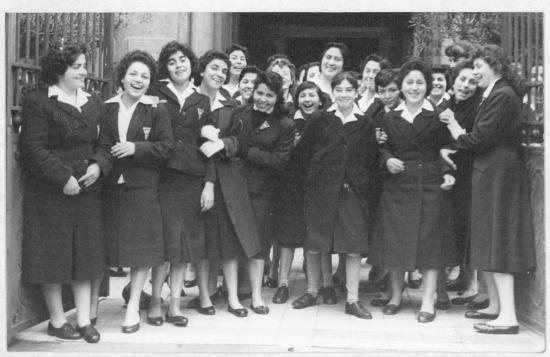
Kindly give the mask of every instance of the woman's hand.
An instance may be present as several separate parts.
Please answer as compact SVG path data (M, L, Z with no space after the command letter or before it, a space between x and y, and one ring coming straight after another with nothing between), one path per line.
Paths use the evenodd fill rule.
M440 121L446 124L448 129L455 140L461 135L466 133L465 129L462 128L458 123L455 118L454 113L450 109L446 109L446 110L441 113L440 112L439 118L440 116Z
M132 142L125 142L123 143L118 143L114 145L111 149L111 154L116 158L121 158L134 155L135 153L135 144Z
M440 188L447 191L451 189L455 183L455 177L449 174L444 174L443 179L444 180L443 184L441 184Z
M439 114L440 123L441 122L445 124L449 124L452 121L456 121L454 116L454 112L448 108Z
M211 182L206 182L202 191L200 203L201 203L201 211L203 212L208 210L212 208L214 204L214 184Z
M94 164L89 165L86 172L83 176L78 179L78 182L83 182L83 183L85 187L89 187L91 185L96 182L100 175L101 171L100 166L96 163L92 163Z
M382 144L386 142L388 137L384 130L380 129L381 128L376 128L376 139L378 144Z
M201 137L205 138L211 141L217 141L219 138L219 134L220 130L211 125L206 125L201 128Z
M448 164L455 170L457 170L457 166L454 162L449 156L457 152L457 150L453 149L446 148L442 148L441 150L440 148L440 154L441 156L447 164Z
M63 193L67 195L71 196L79 194L80 190L80 186L79 186L78 182L74 176L71 176L63 188Z
M391 158L386 161L386 165L390 173L395 174L402 172L405 170L404 163L400 160L396 158Z

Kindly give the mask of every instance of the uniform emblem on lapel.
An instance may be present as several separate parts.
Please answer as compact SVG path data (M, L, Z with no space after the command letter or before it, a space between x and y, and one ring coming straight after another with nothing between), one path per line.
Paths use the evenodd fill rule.
M145 135L145 140L147 140L151 129L150 127L143 127L144 137Z
M204 109L200 108L197 108L198 116L199 120L200 120L204 112Z
M263 122L260 127L259 130L262 130L270 127L270 126L267 120Z

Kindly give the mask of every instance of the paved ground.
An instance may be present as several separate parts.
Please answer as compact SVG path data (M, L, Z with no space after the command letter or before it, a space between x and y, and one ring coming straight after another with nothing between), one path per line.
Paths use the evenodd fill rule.
M317 355L322 352L333 354L358 354L382 352L432 352L436 355L458 352L469 355L476 352L492 352L499 355L503 352L524 354L545 351L544 337L521 325L520 334L511 336L494 336L475 333L472 327L474 321L463 318L465 307L454 307L450 310L437 312L436 321L426 324L416 322L416 314L420 306L421 290L405 290L403 310L396 316L382 315L380 308L370 308L373 315L373 320L363 320L344 314L345 294L339 293L339 305L319 305L303 310L292 309L291 301L305 291L305 279L301 269L301 252L297 252L291 279L291 297L288 303L281 305L270 304L270 315L257 315L250 311L248 318L237 318L227 312L227 303L216 304L216 316L199 315L195 310L185 310L190 322L188 327L181 328L168 324L158 327L147 325L143 311L140 330L134 334L122 334L120 328L125 310L120 293L128 278L111 278L111 295L100 303L100 312L98 328L101 333L101 342L93 346L82 341L72 342L62 342L46 334L47 321L19 333L9 351L36 351L63 352L119 354L123 352L138 355L160 353L220 353L224 355L245 353L255 354L299 352ZM183 300L183 305L198 293L197 288L186 289L187 295ZM269 303L275 290L264 288L264 297ZM367 303L376 295L362 294L361 299Z

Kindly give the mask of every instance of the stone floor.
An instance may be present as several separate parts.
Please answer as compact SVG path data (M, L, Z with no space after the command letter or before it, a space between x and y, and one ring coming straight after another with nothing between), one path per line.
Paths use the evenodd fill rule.
M128 278L111 278L111 295L101 301L97 328L101 333L101 343L93 345L81 341L71 342L61 341L46 334L47 321L37 325L18 334L8 351L47 352L64 352L86 353L97 352L109 354L131 353L139 355L161 353L220 353L224 355L245 353L260 354L273 354L299 352L317 355L321 352L354 354L373 353L432 352L436 355L452 353L471 354L476 352L515 353L521 354L543 352L545 348L545 337L521 325L519 335L487 335L476 333L472 327L474 321L463 318L465 307L455 307L446 311L437 311L435 322L424 324L417 323L416 316L420 305L421 291L406 289L404 293L404 305L400 313L394 316L383 315L380 308L371 307L373 320L363 320L344 314L345 294L339 293L339 305L320 305L302 310L292 309L291 301L305 291L305 277L301 270L301 252L297 252L291 275L291 297L286 304L278 305L270 303L270 314L258 316L251 311L247 318L238 318L228 313L226 302L216 305L216 316L199 315L195 310L185 310L190 323L187 328L181 328L168 324L158 327L146 325L144 310L140 330L134 334L122 334L120 328L125 310L120 293ZM186 289L187 295L183 300L184 304L199 293L196 288ZM265 301L270 302L275 289L264 288ZM361 299L367 304L376 295L370 294L361 294Z

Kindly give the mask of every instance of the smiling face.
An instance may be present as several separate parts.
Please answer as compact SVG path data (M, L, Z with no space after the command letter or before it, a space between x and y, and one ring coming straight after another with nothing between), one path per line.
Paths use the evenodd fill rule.
M343 57L342 53L339 48L331 47L324 54L321 63L320 70L326 77L331 78L338 74L338 73L342 72L343 68Z
M315 65L315 66L310 67L307 72L307 76L305 80L303 81L312 81L319 76L320 72L320 67L319 65Z
M121 82L122 82L124 93L124 95L133 100L138 100L145 94L149 87L151 74L148 66L141 62L133 62L128 68L124 77Z
M346 79L341 82L334 87L333 92L333 96L334 100L338 107L341 112L348 110L353 106L354 100L357 95L357 91L353 85Z
M67 69L64 74L58 77L58 81L57 85L61 88L63 88L69 91L75 91L85 86L85 79L87 74L86 65L86 59L84 54L80 54L76 59Z
M246 56L243 52L239 50L234 50L236 51L231 52L229 56L229 59L231 63L230 74L238 77L240 74L243 68L247 66Z
M432 73L432 86L431 95L437 98L439 98L443 96L446 90L447 82L444 74L442 73Z
M374 92L375 90L375 86L374 79L375 77L380 71L381 70L379 62L374 61L370 60L365 64L362 75L362 81L363 81L362 85L370 91Z
M310 114L319 108L321 102L317 90L314 88L309 88L301 91L298 96L298 106L302 111L303 113Z
M184 55L181 51L177 51L170 56L167 62L166 66L171 80L178 84L184 84L188 82L190 78L191 74L191 63L188 57Z
M400 94L398 86L396 82L390 82L386 87L378 86L378 94L384 105L390 109L394 109L399 103L399 94Z
M280 66L281 65L276 65L272 67L271 71L276 73L280 75L283 79L282 84L283 91L289 89L292 83L292 81L291 72L289 67L284 65Z
M464 101L470 98L474 95L477 87L477 81L475 78L473 69L469 68L463 68L459 73L454 82L453 86L454 96L457 101Z
M481 58L476 58L474 61L474 71L473 71L475 79L478 81L478 86L482 88L486 88L495 80L499 77L486 61Z
M427 89L427 84L426 80L424 76L420 71L416 70L412 70L405 76L402 83L401 90L408 104L409 103L414 104L423 102Z
M257 77L257 73L246 73L243 77L239 83L239 90L243 98L243 102L247 102L250 97L251 97L254 85L254 81L255 81Z
M201 73L202 78L202 82L208 89L213 90L219 90L224 83L227 77L228 71L227 63L220 59L214 59L207 64L203 73Z
M264 112L270 112L276 104L277 97L276 93L269 88L265 83L260 83L256 89L253 93L253 100L254 104L259 111Z

